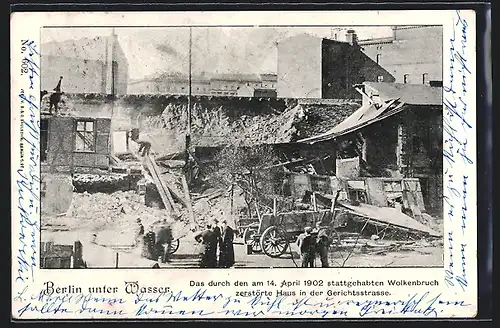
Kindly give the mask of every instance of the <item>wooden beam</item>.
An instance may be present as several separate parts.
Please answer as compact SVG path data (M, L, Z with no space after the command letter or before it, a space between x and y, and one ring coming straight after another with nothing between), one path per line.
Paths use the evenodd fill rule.
M168 214L171 214L173 209L173 201L167 187L165 186L158 173L158 168L152 159L149 155L144 158L147 167L151 175L159 193L166 210L167 210Z
M174 186L166 184L166 183L162 178L160 174L160 179L164 184L166 188L169 192L169 195L174 198L179 202L185 207L187 208L188 205L187 205L186 201L181 194L181 192L177 190Z
M186 178L183 174L181 177L185 198L186 198L187 208L189 213L191 224L195 224L195 220L194 213L190 196L190 194Z

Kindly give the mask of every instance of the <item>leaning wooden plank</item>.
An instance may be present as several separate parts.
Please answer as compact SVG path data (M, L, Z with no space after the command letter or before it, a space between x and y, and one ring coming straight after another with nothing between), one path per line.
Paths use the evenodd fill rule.
M165 191L166 188L163 185L161 179L160 179L156 170L149 156L148 156L144 158L144 161L156 186L161 198L166 210L167 210L168 214L171 214L172 210L172 204L169 199Z
M168 176L173 176L166 172L165 172L160 178L172 195L174 199L175 199L179 202L185 207L187 207L187 204L185 200L182 195L182 192L178 190L177 189L174 185L173 183L169 183L166 178Z
M172 208L175 215L177 216L181 215L177 209L174 205L174 200L171 191L171 189L162 177L159 167L153 159L153 158L149 157L149 160L151 164L152 168L157 176L160 184Z
M343 207L346 208L354 214L360 216L368 218L374 221L378 221L382 224L389 224L393 227L403 230L405 229L422 233L425 233L435 237L440 237L442 235L407 215L394 208L384 207L378 207L366 204L360 204L357 206L346 204L339 204Z
M188 186L187 181L184 175L182 175L181 178L182 183L184 191L184 193L190 218L190 222L194 225L195 221L194 213L191 201L189 190Z

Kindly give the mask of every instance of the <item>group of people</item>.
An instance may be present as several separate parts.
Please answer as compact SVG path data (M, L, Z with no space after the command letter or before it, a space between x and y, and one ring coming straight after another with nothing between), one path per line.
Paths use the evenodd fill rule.
M326 228L321 226L321 222L318 221L314 229L311 227L305 227L304 231L305 232L299 235L296 243L299 248L301 257L301 267L315 267L315 260L317 255L319 255L321 263L321 267L329 267L328 258L328 249L331 242L327 232Z
M235 232L231 227L227 225L227 221L225 219L220 222L220 228L217 220L210 224L206 225L205 230L199 232L194 235L195 240L202 245L202 249L200 253L200 268L229 268L233 266L235 262L234 247L233 243Z
M142 256L154 261L160 261L163 263L170 262L170 248L173 241L173 236L172 229L169 223L166 219L162 219L151 226L146 233L144 226L141 221L141 219L137 219L137 224L138 224L136 236L138 244L142 242Z

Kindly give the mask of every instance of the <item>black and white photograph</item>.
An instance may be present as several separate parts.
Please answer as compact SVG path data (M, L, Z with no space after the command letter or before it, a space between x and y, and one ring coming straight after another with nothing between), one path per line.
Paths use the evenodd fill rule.
M444 267L443 179L443 27L439 25L355 26L141 27L45 27L40 30L41 114L40 118L41 220L40 268L44 269L94 269L287 268L347 268Z

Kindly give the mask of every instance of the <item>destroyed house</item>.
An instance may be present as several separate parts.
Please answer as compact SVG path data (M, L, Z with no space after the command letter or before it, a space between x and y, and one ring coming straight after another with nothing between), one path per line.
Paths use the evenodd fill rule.
M442 88L425 85L416 85L378 82L366 82L354 87L363 95L363 105L355 112L342 122L326 132L300 141L308 143L331 143L336 145L338 161L356 159L359 164L354 170L350 170L349 177L364 176L399 178L419 178L425 205L429 213L442 215L442 134Z
M40 125L41 125L40 156L42 172L49 172L72 173L82 171L87 172L97 170L108 169L110 162L110 140L111 118L105 118L81 117L57 116L46 116L42 115Z

